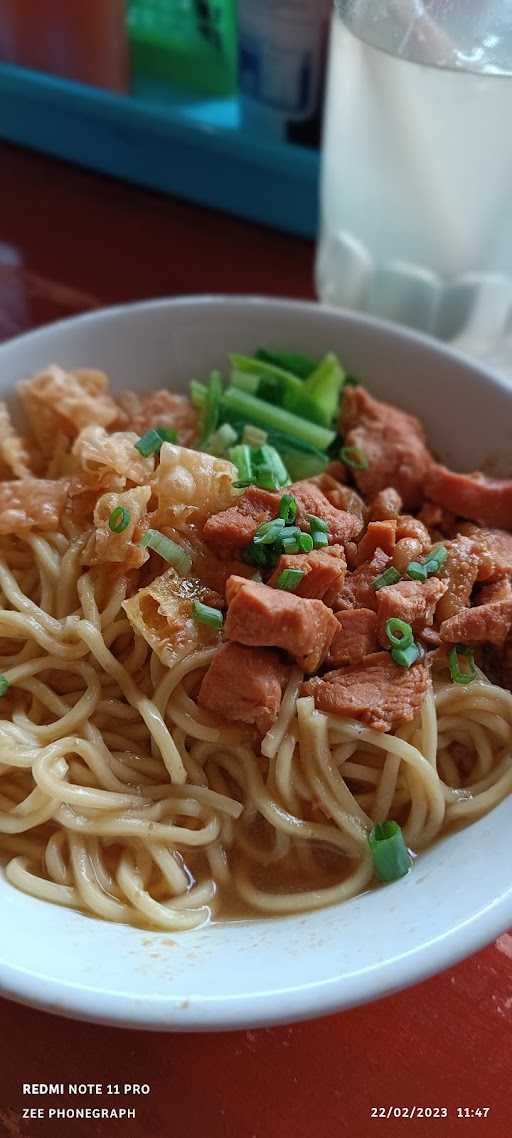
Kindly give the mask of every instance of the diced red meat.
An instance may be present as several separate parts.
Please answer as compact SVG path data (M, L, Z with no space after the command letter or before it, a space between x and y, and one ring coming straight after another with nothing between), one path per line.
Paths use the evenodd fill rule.
M418 519L426 526L429 531L434 531L438 532L443 536L451 536L456 518L452 512L443 509L442 506L431 501L425 501L421 509L418 514Z
M382 549L384 553L391 557L394 551L397 525L396 519L391 519L387 520L370 522L364 535L360 541L358 546L356 562L360 565L371 559L378 548Z
M329 544L343 544L356 538L362 530L361 518L347 510L341 510L336 508L314 482L306 480L292 484L285 492L294 496L298 505L297 523L301 528L308 529L307 515L313 515L322 519L328 526Z
M371 586L375 578L384 572L390 563L390 557L378 548L371 561L360 566L353 572L347 574L343 587L336 600L336 606L339 610L353 608L368 608L376 610L376 590Z
M400 515L396 523L396 544L392 555L393 565L402 576L406 574L408 565L412 561L422 560L423 556L431 547L432 543L430 535L426 527L417 519L408 515Z
M369 517L371 521L384 521L398 517L402 509L402 499L396 490L392 487L386 487L378 492L370 504L369 511Z
M470 523L462 523L459 527L458 533L470 537L482 551L479 575L479 580L492 581L497 580L505 575L512 575L512 534L500 529L481 528Z
M423 547L417 538L401 538L396 544L393 553L392 564L402 577L406 574L408 566L411 561L421 561L423 556Z
M376 594L378 629L378 636L381 644L385 647L390 647L385 628L386 622L392 618L398 618L411 625L415 634L419 635L425 627L432 626L437 604L446 591L448 585L434 576L424 582L400 581L393 585L383 587Z
M337 508L354 515L360 523L360 533L367 523L368 515L368 510L362 497L351 486L339 486L337 493L327 494L330 500Z
M252 646L280 647L290 654L306 672L316 672L325 658L337 627L336 619L330 609L319 600L298 597L291 593L237 577L232 577L227 581L226 596L229 605L224 627L225 639Z
M480 605L484 605L492 602L512 599L512 584L509 577L502 577L497 580L483 586L479 591L476 603Z
M461 536L445 543L449 555L439 571L439 578L447 583L447 590L439 602L436 613L436 623L443 622L468 606L473 588L478 578L480 562L478 548L472 538Z
M230 576L235 575L251 578L255 575L255 568L237 559L226 559L220 557L210 548L199 539L191 545L190 553L192 558L194 576L200 579L202 583L212 590L224 596L227 581Z
M426 445L423 428L417 418L388 404L377 401L361 386L346 388L342 404L341 429L345 436L345 445L360 449L366 456L368 463L367 469L354 471L354 476L358 487L365 496L370 498L386 488L393 487L400 495L405 507L414 508L420 505L425 495L424 479L432 460Z
M339 625L331 644L327 661L331 665L337 666L358 663L367 656L378 650L377 633L377 618L375 612L369 609L349 609L335 614Z
M426 649L437 649L441 644L441 638L437 629L426 626L421 631L419 634L419 639Z
M325 469L325 474L331 477L339 483L345 483L347 479L347 468L338 458L328 463Z
M249 647L227 642L218 649L202 681L198 696L198 703L203 707L227 720L254 725L261 734L266 734L278 716L283 688L287 679L288 669L277 652L267 648Z
M313 551L309 554L297 555L282 555L279 559L272 575L267 583L273 587L278 587L278 581L282 572L288 569L298 569L303 571L305 575L299 584L293 591L296 596L324 600L331 595L336 596L343 584L346 571L346 564L342 548L338 546L331 546L328 551Z
M203 528L203 538L215 548L220 556L231 557L251 542L258 527L278 515L280 495L249 486L236 504L210 517ZM294 496L298 504L297 525L309 532L308 514L321 518L328 526L329 545L344 544L359 534L362 524L359 516L336 508L312 481L302 481L287 487L285 492Z
M482 525L512 530L512 479L498 479L488 478L479 472L467 473L456 473L441 465L432 463L426 474L424 494L429 498L457 515L477 522Z
M499 647L503 646L512 627L512 599L508 599L475 606L463 610L442 623L440 630L441 639L445 642L466 644L489 643Z
M412 516L406 514L402 514L397 518L396 529L396 542L406 539L414 540L418 542L420 548L424 553L431 548L432 543L429 531L425 525L418 519Z
M429 669L426 661L420 661L408 669L395 664L388 653L381 652L368 657L359 664L327 673L323 678L316 677L302 684L300 694L313 696L318 709L328 713L358 719L367 726L379 731L392 731L399 723L413 719L422 706L429 681Z
M368 510L361 496L350 486L341 483L327 471L311 479L311 480L322 492L332 505L338 509L352 514L359 519L361 530L366 526Z
M277 516L279 508L279 495L254 487L249 487L242 495L235 505L208 518L203 528L203 538L214 547L219 555L228 558L251 542L258 527L262 524Z

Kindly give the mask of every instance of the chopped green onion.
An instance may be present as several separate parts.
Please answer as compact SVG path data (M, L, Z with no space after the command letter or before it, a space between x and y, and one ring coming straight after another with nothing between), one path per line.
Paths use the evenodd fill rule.
M343 463L353 469L358 470L364 470L368 469L369 463L367 456L361 448L353 446L343 446L340 451L340 458Z
M304 552L311 552L314 543L311 535L303 533L296 525L286 525L284 518L276 518L261 525L255 533L253 540L243 553L243 559L249 563L268 568L274 565L282 553L293 554Z
M427 578L427 569L426 565L412 560L407 567L407 576L412 580L424 582Z
M232 369L230 376L230 382L236 387L251 394L257 395L260 384L260 376L253 374L248 374L237 369Z
M282 548L284 553L288 554L295 554L300 552L300 549L297 538L288 537L284 537L282 541Z
M307 514L306 516L310 526L311 534L318 532L328 533L329 529L328 524L322 519L314 515Z
M407 647L394 647L391 651L391 657L394 663L401 667L408 669L422 657L423 653L417 644L414 642Z
M163 442L177 443L177 433L174 429L163 426L158 426L149 430L134 444L136 448L143 457L148 457L154 454L159 453Z
M230 358L232 369L230 380L233 386L270 403L304 416L315 421L319 421L314 401L308 397L304 381L285 367L263 360L259 357L250 357L234 354Z
M278 491L282 485L273 471L265 466L263 465L258 468L254 481L259 488L272 492Z
M204 406L207 395L207 388L205 384L195 380L190 381L190 395L192 404L196 409L201 410Z
M0 697L4 697L10 687L9 682L4 675L0 675Z
M279 380L292 378L294 380L298 379L286 368L264 360L257 356L248 356L236 353L231 353L229 357L230 362L233 372L239 375L254 376L260 379L267 377L271 379Z
M127 528L130 522L130 512L123 506L119 506L114 509L110 515L108 523L110 529L113 533L120 534Z
M336 355L330 352L320 361L314 371L303 384L303 391L307 401L302 410L307 411L311 404L315 415L315 420L327 427L331 425L337 410L340 396L345 380L345 373ZM295 409L299 414L301 410L301 402L300 397Z
M210 437L208 444L208 451L215 455L223 455L228 448L233 446L237 439L237 433L229 423L223 423Z
M463 645L454 645L450 650L448 654L449 665L452 681L463 685L471 683L476 677L476 671L473 653L470 648ZM465 667L462 669L459 662L459 657L465 660Z
M155 429L152 429L148 431L134 444L136 448L143 457L148 457L160 450L162 444L162 440Z
M156 429L157 432L160 436L163 442L177 443L177 433L176 429L163 426L157 426Z
M308 356L303 354L288 353L272 349L263 348L259 348L254 355L256 359L272 364L289 372L301 379L307 379L310 374L314 371L317 365L315 360Z
M397 822L389 820L375 825L370 832L368 841L376 874L382 882L392 882L406 875L411 867L412 860L404 840L401 828Z
M157 530L152 529L148 529L141 539L139 545L143 548L149 548L160 555L174 567L177 571L183 575L187 575L190 571L192 564L191 558L189 556L181 546Z
M410 624L399 618L389 618L385 624L385 629L387 637L392 647L404 649L408 648L413 642L413 631Z
M293 592L297 587L305 576L305 571L298 569L285 569L280 574L277 581L277 587L280 589Z
M220 412L223 387L222 377L220 371L212 371L209 378L206 397L202 411L199 447L203 447L217 428Z
M448 557L448 551L445 546L441 545L429 553L424 563L428 577L438 572L442 565Z
M290 538L291 537L299 537L302 532L299 526L295 524L288 524L282 533L282 537Z
M441 545L432 551L423 562L419 562L413 561L408 564L406 572L409 578L413 580L424 581L429 577L437 573L448 556L448 552L445 546Z
M279 431L271 430L268 433L268 440L279 452L289 474L293 481L311 478L323 472L328 464L329 456L323 451L301 440L289 436Z
M267 400L272 404L277 404L291 411L295 410L295 404L303 393L303 383L299 378L285 369L257 358L231 354L230 361L232 368L230 379L233 386L247 393Z
M281 537L282 533L285 528L285 524L284 520L280 518L276 518L259 526L255 532L253 540L254 544L270 544Z
M146 431L146 435L142 435L135 444L135 451L139 451L144 459L149 459L150 454L159 454L160 448L165 441L159 433L155 426Z
M320 450L327 450L335 438L335 433L315 423L302 418L282 408L240 390L233 386L229 386L224 393L223 402L223 410L229 417L247 421L268 431L275 430L302 441Z
M256 484L262 488L270 490L276 490L290 483L289 475L277 450L272 446L265 444L261 447L254 450L252 458Z
M242 560L249 564L255 565L264 568L270 567L277 561L279 554L276 550L274 554L274 547L260 544L255 544L253 540L242 552Z
M378 590L383 587L397 583L400 579L400 573L392 566L373 579L371 586L374 590Z
M299 540L302 535L302 532L298 526L291 525L286 527L282 532L280 536L282 551L286 553L296 553L300 552Z
M275 448L266 444L256 448L252 448L246 443L242 443L230 449L229 454L230 459L237 467L240 477L236 486L254 484L261 488L271 491L276 491L291 481L280 456Z
M329 537L326 533L319 531L312 533L313 540L313 544L315 549L319 549L325 547L329 545Z
M279 510L279 518L283 519L286 524L295 521L297 514L297 502L294 496L285 494L281 498Z
M239 476L239 482L235 485L250 485L254 481L251 446L243 443L229 449L229 457L231 461L237 468Z
M192 615L195 622L207 625L217 630L222 628L224 620L223 614L220 610L198 601L194 601L192 607Z
M250 424L246 424L243 431L242 442L248 444L252 447L262 447L267 441L268 436L267 432Z

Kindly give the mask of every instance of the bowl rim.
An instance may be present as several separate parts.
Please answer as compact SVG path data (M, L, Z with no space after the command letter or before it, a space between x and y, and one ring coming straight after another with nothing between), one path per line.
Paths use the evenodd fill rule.
M0 962L0 997L64 1018L108 1026L155 1032L190 1033L232 1031L289 1024L336 1014L385 998L422 982L469 957L501 935L512 922L512 881L510 888L502 897L441 937L406 954L364 970L356 978L337 977L316 983L230 997L192 996L183 1016L183 1002L174 997L141 995L125 992L107 992L57 979L50 979Z
M316 312L344 319L359 328L368 327L392 336L406 343L416 343L435 353L452 359L489 379L506 389L510 389L511 383L500 369L494 365L473 357L455 344L440 340L430 334L385 318L345 307L331 305L312 299L290 298L280 295L253 293L210 293L206 292L152 297L132 300L94 308L90 310L44 323L19 333L0 342L0 352L28 341L73 326L82 326L137 311L194 306L223 307L230 304L236 308L273 306L295 311Z
M47 977L0 960L0 994L16 1002L66 1017L106 1025L156 1031L207 1031L230 1030L288 1023L330 1014L386 996L412 984L416 984L454 964L490 942L512 923L512 880L509 888L430 943L421 945L400 956L373 965L352 976L336 976L313 983L233 996L193 995L186 1016L178 1016L179 1006L175 996L100 991L92 986ZM312 300L300 300L254 294L203 294L138 300L99 308L26 331L0 344L0 360L12 347L21 348L40 339L43 351L45 338L72 329L150 311L197 307L242 309L258 306L310 314L314 312L346 320L356 328L374 330L469 369L474 375L512 395L511 385L499 371L430 336L391 322L347 309L319 304Z

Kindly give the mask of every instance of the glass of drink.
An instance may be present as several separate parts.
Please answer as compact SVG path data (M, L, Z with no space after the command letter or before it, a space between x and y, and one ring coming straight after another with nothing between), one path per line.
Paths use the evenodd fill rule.
M511 0L477 0L336 0L330 50L321 194L321 224L316 267L318 295L323 302L367 311L451 340L482 355L512 327L512 10Z

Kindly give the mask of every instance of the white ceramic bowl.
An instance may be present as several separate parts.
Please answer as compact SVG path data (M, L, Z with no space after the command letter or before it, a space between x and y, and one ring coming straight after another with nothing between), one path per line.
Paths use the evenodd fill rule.
M118 1025L184 1031L248 1027L317 1016L376 998L422 979L474 951L512 924L512 877L510 868L511 798L477 823L443 840L421 856L407 879L313 914L217 925L195 932L170 935L104 923L22 895L0 878L0 992L13 999L69 1016ZM158 301L102 311L35 331L0 347L0 392L4 393L20 378L55 360L66 366L91 365L107 370L115 386L146 388L165 385L185 391L188 380L224 363L227 350L249 351L262 343L318 354L335 349L350 370L366 379L373 392L418 414L425 423L432 444L446 461L471 469L496 456L504 465L510 453L512 389L503 381L426 337L365 317L306 304L253 298L202 297Z

